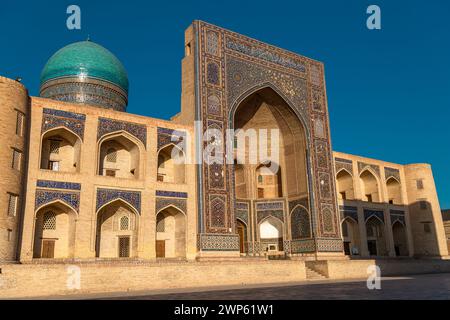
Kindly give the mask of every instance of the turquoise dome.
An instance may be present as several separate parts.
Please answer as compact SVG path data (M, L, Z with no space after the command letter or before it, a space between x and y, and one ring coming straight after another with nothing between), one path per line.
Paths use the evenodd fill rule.
M69 77L85 77L107 81L119 87L127 93L129 85L127 73L121 62L107 49L91 41L81 41L66 46L59 50L49 59L42 72L40 80L42 86L46 81Z

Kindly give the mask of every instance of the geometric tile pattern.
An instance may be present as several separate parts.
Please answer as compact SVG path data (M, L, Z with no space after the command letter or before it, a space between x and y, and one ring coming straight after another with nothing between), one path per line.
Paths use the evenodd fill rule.
M81 184L77 183L67 182L51 181L43 180L37 180L36 186L38 187L45 188L57 189L76 190L81 190Z
M54 128L60 127L64 127L70 130L79 136L83 141L84 137L84 132L86 115L82 114L74 113L66 111L44 108L41 129L41 134L42 134Z
M118 199L120 199L126 202L130 205L139 213L141 213L141 191L130 191L111 189L101 188L97 188L96 205L96 211L97 211L106 204Z
M35 211L36 211L45 205L54 201L59 200L66 204L73 209L79 214L80 196L80 192L58 191L38 189L37 188L35 198Z
M132 135L138 139L143 143L144 147L146 147L147 133L147 128L145 125L128 122L115 120L106 118L101 118L101 116L98 120L98 125L97 140L100 140L104 135L115 132L119 131L123 131L127 132Z

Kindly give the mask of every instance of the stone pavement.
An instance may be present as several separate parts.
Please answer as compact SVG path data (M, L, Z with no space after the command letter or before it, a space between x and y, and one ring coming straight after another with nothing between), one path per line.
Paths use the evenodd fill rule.
M340 299L405 299L409 300L422 299L433 299L446 300L450 299L450 274L430 274L426 275L419 275L404 277L391 277L383 278L381 285L381 290L371 290L367 289L366 280L344 281L332 281L308 282L292 285L281 284L268 287L261 287L244 289L240 288L221 290L207 290L192 292L184 292L160 294L140 292L139 294L131 293L118 294L114 296L110 296L109 299L157 300L175 300L179 299L186 300L194 299L205 300L292 300L325 299L329 300Z

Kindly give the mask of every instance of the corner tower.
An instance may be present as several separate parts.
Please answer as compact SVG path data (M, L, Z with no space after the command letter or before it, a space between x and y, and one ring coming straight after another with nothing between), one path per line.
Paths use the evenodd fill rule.
M20 223L22 215L21 213L23 208L22 203L24 195L24 187L26 175L26 159L28 144L28 136L27 125L29 117L29 99L27 90L20 82L10 79L4 77L0 77L0 105L1 109L0 130L0 170L1 174L0 185L0 208L5 211L0 213L0 261L8 262L17 260L17 253Z
M105 108L112 109L119 111L126 111L126 107L128 102L128 89L129 85L127 73L121 62L109 51L103 47L91 41L83 41L67 45L58 51L49 59L42 72L41 77L40 96L46 98L62 101L95 105Z

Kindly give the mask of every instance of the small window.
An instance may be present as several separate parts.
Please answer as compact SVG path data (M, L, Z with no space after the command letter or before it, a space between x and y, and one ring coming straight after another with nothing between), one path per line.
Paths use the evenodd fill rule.
M424 228L424 232L427 233L431 233L431 224L430 222L426 222L423 224Z
M8 211L8 215L11 216L16 216L17 208L18 196L14 194L9 194Z
M59 154L61 141L59 140L50 140L50 154Z
M390 199L389 202L389 204L394 204L394 200L392 199Z
M51 211L47 211L49 212L44 213L43 220L43 230L56 230L56 214L53 212Z
M258 183L263 183L263 177L264 176L260 175L258 177Z
M416 181L416 185L418 190L424 189L423 180L424 179L419 179L417 180Z
M342 200L346 200L347 199L346 196L346 192L340 192Z
M427 203L427 201L421 200L420 203L420 209L422 210L426 210L428 208Z
M120 223L120 230L129 230L129 218L127 216L123 216L122 218L121 216Z
M106 160L109 162L116 163L117 161L117 150L113 148L108 148L107 151Z
M48 164L48 169L54 171L59 171L59 162L57 161L49 161Z
M366 198L368 202L373 202L372 197L372 195L370 194L366 194Z
M122 258L128 258L130 255L130 237L119 237L119 257Z
M105 176L114 177L116 176L116 171L114 170L106 170L105 174L107 175Z
M12 152L13 152L12 159L12 168L20 171L21 166L22 152L18 151L20 150L13 149Z
M17 110L16 130L16 135L20 136L21 138L24 134L24 125L25 115L21 112Z

